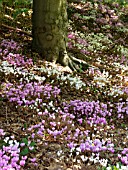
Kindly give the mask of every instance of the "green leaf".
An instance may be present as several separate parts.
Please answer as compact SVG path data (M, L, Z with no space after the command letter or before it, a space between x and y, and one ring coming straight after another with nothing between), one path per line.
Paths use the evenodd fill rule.
M120 170L115 166L114 166L114 170Z
M122 166L121 162L118 162L119 168L120 170L121 168L121 164Z
M24 156L28 154L29 152L28 147L26 147L19 153L23 156Z
M5 99L1 97L0 96L0 101L3 101Z
M13 16L15 19L18 15L23 13L24 12L25 13L29 11L29 9L27 8L22 8L20 9L16 9L14 13L13 12Z
M35 146L37 144L35 142L31 142L29 146Z
M28 139L27 138L23 138L22 141L22 143L26 143L24 144L28 145Z
M3 146L8 146L8 145L4 140L0 140L0 148L1 150Z
M26 129L27 128L27 124L25 122L24 124L24 128Z

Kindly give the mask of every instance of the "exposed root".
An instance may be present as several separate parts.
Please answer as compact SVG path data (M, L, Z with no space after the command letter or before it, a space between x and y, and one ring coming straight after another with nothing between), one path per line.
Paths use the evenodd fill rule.
M66 53L64 53L63 57L61 56L58 61L61 65L65 66L73 71L79 72L80 70L81 72L86 70L90 67L95 69L99 69L98 68L88 64L88 63L83 60L78 59L73 56L70 54L69 55Z

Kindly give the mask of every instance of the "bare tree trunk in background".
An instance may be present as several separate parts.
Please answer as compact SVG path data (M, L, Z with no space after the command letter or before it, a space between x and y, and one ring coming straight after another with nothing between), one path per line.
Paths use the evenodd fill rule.
M47 60L47 61L58 62L66 66L67 64L68 66L68 61L67 62L65 61L69 59L68 58L66 51L67 28L67 17L66 0L33 0L33 11L32 22L33 26L32 31L33 38L32 45L33 50L43 55L41 56Z

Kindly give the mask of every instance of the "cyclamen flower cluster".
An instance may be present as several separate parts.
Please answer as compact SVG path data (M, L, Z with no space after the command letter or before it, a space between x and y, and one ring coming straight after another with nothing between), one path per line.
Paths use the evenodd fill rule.
M112 108L110 113L108 109L108 105L103 103L97 102L82 101L78 100L74 100L69 103L64 102L63 105L63 110L54 108L55 109L53 113L52 113L47 110L48 106L44 104L45 108L44 112L38 110L38 114L39 116L43 116L43 120L40 123L29 128L29 131L33 131L33 129L36 129L37 134L44 137L45 133L46 133L54 137L55 139L60 137L67 141L69 148L71 149L77 145L78 146L77 142L81 143L78 149L79 149L80 152L86 151L85 150L94 152L107 151L114 152L114 144L109 141L106 143L103 141L98 140L100 139L96 139L93 141L89 139L84 142L88 135L89 131L85 131L78 128L76 130L74 127L74 120L80 124L81 125L83 124L86 119L87 123L91 126L102 124L104 125L108 123L107 122L106 118L111 116L112 112ZM62 123L59 122L63 122L63 126ZM34 137L34 133L32 136ZM64 136L61 134L65 134Z
M78 44L82 47L81 48L80 52L84 54L90 54L90 52L86 50L86 48L89 44L88 43L85 39L81 38L76 34L72 32L71 31L68 35L68 40L69 40L68 44L68 48L73 49L71 48L76 48L76 44Z
M27 156L24 156L20 157L20 152L19 143L15 140L9 140L9 137L8 137L3 140L7 143L8 143L8 146L3 146L1 150L0 148L0 169L3 170L16 170L14 169L20 170L22 166L23 167L24 166L27 158Z
M101 142L99 139L95 139L94 141L89 139L85 140L87 141L81 143L79 147L74 147L78 145L76 143L75 145L72 141L69 145L68 143L68 147L72 150L75 150L80 152L89 151L93 152L94 153L98 153L102 151L109 151L113 153L114 151L114 144L110 142L112 141L108 141L106 145L105 143L106 142L102 140Z
M9 41L11 40L4 39L1 43L1 46L3 50L3 54L6 55L8 52L13 51L14 53L14 50L18 52L20 49L21 51L21 46L16 42L13 40Z
M121 160L122 163L128 166L128 148L125 148L123 149L122 153L118 155L118 158ZM122 154L122 155L121 154Z
M69 107L67 103L63 103L64 108L63 106L64 111L62 111L58 109L53 112L54 113L48 112L47 107L49 106L45 106L46 108L44 112L38 111L38 116L43 116L43 120L40 123L29 128L29 131L33 131L35 129L37 134L41 136L45 136L45 133L50 135L54 137L55 139L60 137L67 141L69 148L71 149L77 145L78 146L77 142L81 143L79 147L79 151L81 152L85 151L85 150L94 152L107 151L114 152L114 144L112 144L109 140L106 145L104 141L101 142L98 138L93 141L89 139L90 140L82 141L87 138L88 134L89 131L85 131L78 129L80 128L75 129L74 126L74 121L72 120L78 121L81 125L85 118L81 117L85 115L86 115L88 119L88 123L91 124L95 124L97 122L92 122L90 123L90 118L89 120L88 116L92 116L92 114L99 114L99 115L104 117L109 115L109 113L107 110L107 105L102 103L103 104L99 104L99 102L95 103L96 102L82 102L79 104L80 101L76 100L78 101L71 101L69 105ZM70 106L74 106L72 108L75 112L71 114ZM32 134L33 139L34 138L35 134ZM63 122L63 126L62 123L59 122ZM83 110L83 115L82 113ZM64 136L62 135L65 134Z
M27 84L23 83L17 84L15 86L11 83L6 84L5 89L4 87L3 96L2 94L3 98L6 94L6 96L9 100L11 102L15 102L19 105L30 105L35 103L36 98L38 98L38 102L40 98L40 102L42 101L42 97L40 96L45 95L48 100L51 96L52 94L55 98L60 92L60 88L59 90L58 87L55 86L54 89L51 85L47 84L45 86L41 85L41 83L32 82L30 83L25 83Z
M39 71L43 73L45 73L43 72L47 73L48 77L53 76L51 75L56 75L56 79L60 81L60 85L67 84L68 80L69 81L71 86L75 86L75 87L77 90L82 88L83 87L87 85L76 75L74 78L73 76L69 74L65 76L63 72L58 71L57 69L52 67L53 68L47 68L49 67L43 68L38 68L37 65L35 69L34 67L34 70ZM56 81L53 79L51 83L52 85L52 82Z
M125 112L127 116L128 114L128 102L119 102L121 103L116 103L117 112L118 114L118 118L124 118L124 116Z
M127 95L128 93L128 87L126 87L123 89L123 93L124 91ZM126 82L128 80L128 76L127 78Z
M107 109L107 104L103 104L103 103L100 104L98 100L97 102L93 101L91 102L87 101L73 100L75 101L70 101L70 102L68 105L67 103L63 103L64 105L64 111L66 112L70 112L72 109L74 116L75 114L75 118L76 116L78 120L82 117L86 116L87 123L91 125L98 124L107 124L106 118L107 116L111 116L112 113ZM78 121L80 124L83 122Z
M2 130L4 129L0 129L0 141L3 141L4 144L0 150L0 170L19 170L23 167L25 166L26 162L28 159L27 155L23 156L21 156L22 147L26 146L25 145L25 143L21 143L16 140L14 140L14 136L6 137L4 137L6 133ZM31 163L32 163L34 167L35 166L37 165L36 160L36 158L31 158L29 159ZM30 151L34 149L33 148L31 145L32 142L30 141L28 141L28 147Z
M30 59L26 58L25 60L25 57L20 54L16 53L18 52L22 49L18 44L18 43L12 40L11 41L9 40L4 40L1 42L1 46L2 48L0 50L0 56L4 57L3 58L3 60L8 61L8 63L12 65L13 66L19 67L19 66L23 67L27 67L33 65L33 62L31 58ZM15 55L14 53L15 50ZM12 50L12 54L11 52Z
M25 57L19 54L16 54L10 53L5 57L3 57L3 59L13 66L20 67L27 67L33 65L33 62L31 58L27 59L26 60L25 62Z

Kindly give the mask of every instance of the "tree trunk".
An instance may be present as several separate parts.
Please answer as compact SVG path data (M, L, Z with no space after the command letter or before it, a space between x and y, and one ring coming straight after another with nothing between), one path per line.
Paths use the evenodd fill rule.
M32 44L32 49L37 52L41 54L43 58L44 58L48 61L51 61L56 63L58 60L61 64L66 65L67 65L65 60L67 60L66 48L67 32L67 15L66 4L66 0L33 0L33 6L32 25L33 25L32 30L33 39Z
M67 55L66 47L67 37L67 18L68 20L67 13L66 4L67 0L33 0L33 5L32 26L32 34L33 38L32 43L32 47L33 51L35 51L41 54L43 58L47 60L55 63L58 62L62 65L65 66L71 70L77 71L82 65L82 68L87 69L89 65L84 61L82 61L76 58L71 55Z

